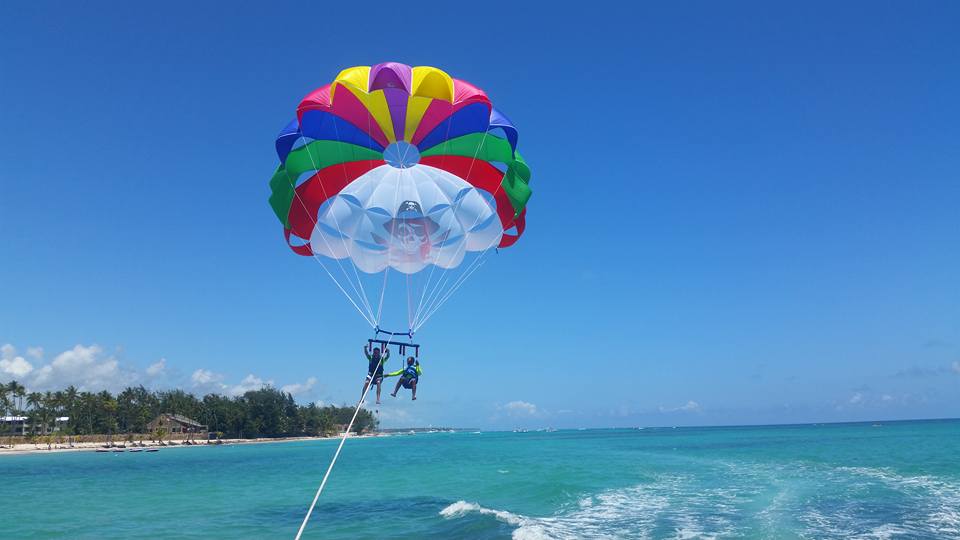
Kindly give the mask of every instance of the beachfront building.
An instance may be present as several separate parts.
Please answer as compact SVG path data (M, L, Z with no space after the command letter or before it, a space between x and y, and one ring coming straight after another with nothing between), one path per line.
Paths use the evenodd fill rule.
M53 424L31 424L29 416L1 416L0 421L0 435L11 436L25 436L33 434L42 435L46 435L61 432L61 426L68 422L69 417L55 417Z
M205 439L208 435L208 427L194 420L184 416L175 414L163 413L147 425L148 431L152 433L162 428L169 434L196 434Z

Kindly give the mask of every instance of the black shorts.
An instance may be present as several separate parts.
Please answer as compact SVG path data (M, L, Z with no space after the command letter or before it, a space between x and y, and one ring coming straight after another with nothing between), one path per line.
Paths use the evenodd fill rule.
M367 381L372 383L373 384L381 384L383 377L382 373L378 374L375 377L373 374L369 373L368 374L366 378Z
M418 380L412 378L402 377L400 381L400 382L403 387L403 388L410 389L412 388L412 382L416 382Z

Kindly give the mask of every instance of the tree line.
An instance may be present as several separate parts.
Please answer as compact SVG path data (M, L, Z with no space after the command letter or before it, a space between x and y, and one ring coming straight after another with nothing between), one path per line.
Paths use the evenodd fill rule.
M28 429L40 434L44 426L59 425L61 434L77 435L148 434L148 424L162 413L182 415L207 425L210 431L229 438L245 438L325 435L337 432L348 424L354 412L353 406L319 406L313 403L301 406L295 402L292 395L271 387L248 391L242 395L233 397L212 393L201 398L179 389L152 391L142 386L128 387L115 396L106 390L99 392L80 391L72 386L57 392L30 392L16 380L6 384L0 383L0 416L26 416ZM353 428L358 434L378 428L378 421L370 411L361 408ZM9 428L9 423L0 423L0 435ZM58 417L69 417L66 422L56 423Z

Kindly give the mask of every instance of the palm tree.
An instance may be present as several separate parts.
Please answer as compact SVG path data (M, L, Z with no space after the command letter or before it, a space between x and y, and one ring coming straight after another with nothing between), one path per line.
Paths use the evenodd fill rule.
M63 402L67 416L73 417L78 395L77 389L72 385L62 392L64 398Z
M10 401L7 396L8 388L5 384L0 384L0 417L5 417L10 407ZM4 421L0 421L0 436L8 430L8 424Z
M15 401L16 399L17 405L12 410L12 416L22 416L23 408L23 399L26 394L26 388L15 380L11 380L8 385L8 389ZM20 435L23 435L23 425L21 422L21 431ZM11 399L11 405L13 402Z
M26 394L26 388L13 379L8 385L8 390L17 401L19 405L14 410L14 416L23 411L23 399Z
M52 402L55 416L60 417L64 416L65 399L65 395L64 391L58 391L53 394L53 398Z
M27 395L27 406L31 409L30 420L30 428L32 433L36 433L39 409L42 402L42 395L38 392L32 392Z
M47 391L42 395L39 407L39 415L41 426L41 433L52 433L52 424L51 420L55 419L56 415L56 402L53 392Z

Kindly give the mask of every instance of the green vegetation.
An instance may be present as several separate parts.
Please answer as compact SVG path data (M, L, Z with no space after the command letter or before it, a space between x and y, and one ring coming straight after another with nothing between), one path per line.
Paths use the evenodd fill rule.
M210 431L227 438L245 438L325 435L338 432L348 424L354 410L352 406L336 406L298 405L290 394L270 387L247 392L234 398L212 393L199 398L182 390L151 391L141 386L127 388L115 396L108 392L81 392L72 386L62 391L27 394L23 386L14 381L7 384L0 384L0 415L27 416L29 425L39 434L40 426L51 426L57 417L69 417L68 421L59 426L61 433L69 435L116 434L143 434L148 432L147 424L162 413L180 414L206 424ZM361 408L353 428L358 433L376 429L379 423L370 411Z

